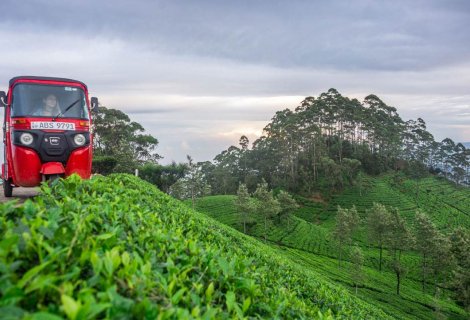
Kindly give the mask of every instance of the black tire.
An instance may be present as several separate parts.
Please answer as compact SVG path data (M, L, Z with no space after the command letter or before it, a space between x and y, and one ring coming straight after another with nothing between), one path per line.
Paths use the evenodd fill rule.
M11 180L9 179L7 180L3 180L3 184L4 196L8 198L11 197L12 197L13 191L13 186L11 184Z
M51 174L46 177L46 179L50 184L60 179L61 177L61 175L59 174Z

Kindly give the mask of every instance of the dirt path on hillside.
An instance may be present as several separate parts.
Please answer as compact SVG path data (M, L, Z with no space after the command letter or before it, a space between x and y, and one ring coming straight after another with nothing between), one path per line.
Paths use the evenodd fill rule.
M22 203L27 199L36 196L39 192L39 188L25 188L21 187L15 188L13 190L13 196L10 198L6 198L3 193L3 189L2 191L0 186L0 202L4 202L15 199L19 199L19 202Z

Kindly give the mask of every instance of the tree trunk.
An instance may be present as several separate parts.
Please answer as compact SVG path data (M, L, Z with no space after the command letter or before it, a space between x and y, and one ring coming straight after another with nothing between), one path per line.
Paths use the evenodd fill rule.
M426 256L427 255L423 254L422 272L422 292L425 293L425 279L426 263Z
M191 192L192 204L192 208L194 211L195 207L195 196L193 187L191 187Z
M264 218L265 222L264 238L265 244L267 241L267 217L266 214Z
M317 175L316 174L316 166L317 168L316 159L316 147L314 142L313 147L313 176L314 176L313 180L315 183Z
M383 246L384 245L380 244L380 250L379 265L379 270L381 273L382 269L382 260Z
M418 207L419 207L419 203L418 203L420 187L419 183L419 179L417 179L416 182L416 200L415 200Z
M244 214L244 218L243 222L244 232L246 235L246 214Z
M339 268L341 268L342 252L342 246L340 242L339 251Z
M400 295L400 277L401 275L399 271L396 271L397 281L396 291L397 295Z

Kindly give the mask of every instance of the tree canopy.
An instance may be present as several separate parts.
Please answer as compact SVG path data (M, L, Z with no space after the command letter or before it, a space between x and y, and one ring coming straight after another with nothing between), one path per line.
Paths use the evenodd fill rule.
M272 187L277 187L293 192L309 194L314 190L322 189L328 192L340 190L346 186L355 184L360 171L375 175L390 170L403 170L417 180L417 197L419 193L419 180L429 172L438 173L460 184L470 185L470 152L463 144L454 142L448 137L441 142L435 141L433 136L427 129L425 121L421 118L405 121L399 116L396 108L388 105L375 95L368 95L362 102L343 96L335 89L331 89L317 97L307 97L294 110L286 109L278 111L264 128L262 136L253 142L250 149L247 136L240 137L239 146L231 146L217 155L214 159L210 173L212 189L215 194L235 194L240 182L246 184L251 193L263 179Z
M141 124L130 120L129 116L120 110L100 106L98 112L94 115L93 127L94 137L93 142L95 167L101 168L103 159L107 159L106 171L123 172L133 172L133 170L146 163L155 163L161 158L155 151L158 145L158 139L149 134L145 134L145 130ZM113 162L115 167L110 168Z

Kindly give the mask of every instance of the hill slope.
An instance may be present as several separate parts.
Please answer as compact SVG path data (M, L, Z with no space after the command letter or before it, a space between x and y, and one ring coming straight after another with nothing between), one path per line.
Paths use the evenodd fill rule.
M348 208L356 206L362 218L366 217L368 208L375 202L397 207L411 225L416 209L424 210L445 233L459 225L470 226L470 190L456 187L444 180L430 177L420 181L420 191L416 197L416 182L398 177L387 175L377 178L369 177L361 191L356 187L347 189L327 200L297 198L302 205L290 222L272 223L269 228L268 237L269 243L284 256L307 269L313 270L353 291L353 284L350 274L351 265L347 264L345 268L338 268L336 248L330 237L338 205ZM363 288L359 288L359 297L381 308L390 315L399 318L434 318L436 309L454 319L464 319L469 315L447 298L448 293L444 290L442 299L434 297L430 289L428 294L421 293L420 278L420 260L414 253L406 253L403 258L410 268L402 289L401 297L395 294L395 276L391 271L378 272L378 250L371 248L367 242L365 230L360 230L356 235L356 242L360 244L365 256L365 266L366 282ZM197 204L197 209L222 222L239 230L243 230L238 214L233 203L235 196L213 196L200 199ZM264 234L263 217L255 215L251 218L258 222L250 228L249 234L261 240Z
M82 181L76 177L56 183L51 189L43 187L41 196L17 208L12 202L0 205L0 314L12 319L27 317L34 319L58 319L63 316L72 319L99 318L237 318L247 317L262 318L318 318L330 315L341 318L388 318L381 310L352 296L345 290L329 283L315 272L290 261L273 249L222 224L194 211L139 179L128 175L116 175L108 177L97 177L89 181Z

